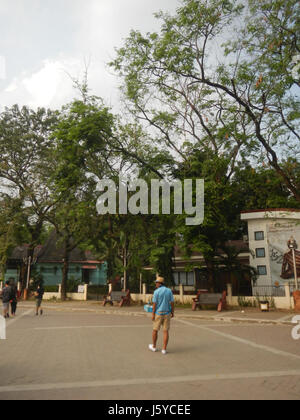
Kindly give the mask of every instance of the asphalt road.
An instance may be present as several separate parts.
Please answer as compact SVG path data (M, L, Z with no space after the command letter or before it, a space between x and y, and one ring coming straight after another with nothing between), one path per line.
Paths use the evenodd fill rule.
M148 350L148 345L151 341L152 326L150 317L97 314L86 311L74 312L69 309L61 310L47 310L42 317L36 317L32 309L25 308L19 310L17 318L7 321L7 340L0 340L0 400L40 399L95 400L208 400L234 400L245 399L300 400L300 342L293 339L291 335L292 326L286 325L262 325L175 319L172 324L168 354L164 356L161 352L153 353ZM161 333L158 344L161 349Z

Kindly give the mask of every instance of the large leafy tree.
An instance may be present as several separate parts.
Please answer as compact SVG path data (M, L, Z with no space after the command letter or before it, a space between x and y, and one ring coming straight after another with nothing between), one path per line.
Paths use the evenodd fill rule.
M293 57L299 53L299 3L295 0L275 0L270 1L250 0L243 2L224 0L183 0L175 16L161 13L156 15L162 22L160 32L143 35L137 31L132 31L123 48L119 49L115 61L111 64L123 78L123 91L133 115L151 127L151 133L155 132L158 144L165 145L182 161L188 162L191 150L196 147L202 151L213 150L216 155L227 157L229 170L233 172L237 164L244 160L255 164L262 161L270 164L295 198L300 201L298 181L284 164L288 156L299 157L299 102L297 98L299 79L294 70Z
M20 108L16 105L11 108L7 108L0 114L0 184L1 190L0 194L5 203L6 209L10 208L11 218L10 223L15 228L10 230L11 234L18 228L19 244L28 242L28 250L27 261L33 257L35 247L40 243L47 214L54 203L47 184L47 180L52 163L52 152L53 148L51 136L58 119L58 112L40 108L36 112L26 107ZM23 275L23 288L25 285L25 279ZM26 272L25 268L22 273Z

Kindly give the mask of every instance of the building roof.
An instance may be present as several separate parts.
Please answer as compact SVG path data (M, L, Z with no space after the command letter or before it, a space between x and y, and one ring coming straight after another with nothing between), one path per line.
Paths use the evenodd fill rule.
M64 253L63 246L59 244L57 235L54 230L50 235L45 244L37 246L34 251L34 256L37 260L38 263L63 263ZM71 252L69 258L69 262L73 263L96 264L103 263L103 261L99 261L90 251L85 251L79 248L74 248ZM9 259L12 260L22 260L28 256L28 251L29 245L25 243L24 245L16 247L13 251Z
M224 244L228 247L232 247L236 249L236 250L240 252L249 253L249 243L243 240L231 240ZM181 247L176 246L175 249L175 258L177 259L182 258L183 254L183 253L180 248ZM201 253L197 251L193 251L191 255L191 258L195 258L199 257L199 258L203 257ZM219 250L220 253L222 253L222 250Z
M253 210L245 211L241 212L241 219L247 221L247 220L264 219L268 220L269 219L300 219L300 209L282 208L271 208L269 209Z
M269 208L265 209L259 209L243 211L242 210L241 214L251 213L264 212L300 212L300 209L288 208Z

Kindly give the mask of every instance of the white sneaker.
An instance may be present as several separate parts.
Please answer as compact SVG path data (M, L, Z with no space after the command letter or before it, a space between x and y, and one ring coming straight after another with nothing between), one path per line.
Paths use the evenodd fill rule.
M152 343L151 345L150 343L148 347L149 349L149 350L153 352L157 352L157 349L153 347Z
M162 350L162 354L165 355L167 354L167 351L166 350Z

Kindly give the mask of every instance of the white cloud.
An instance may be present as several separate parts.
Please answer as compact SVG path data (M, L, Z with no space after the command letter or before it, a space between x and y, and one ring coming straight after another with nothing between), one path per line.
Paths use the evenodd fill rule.
M26 73L22 73L19 77L14 79L4 90L2 96L8 107L18 102L21 106L25 104L32 108L43 107L59 107L70 100L74 94L73 83L70 76L75 77L80 77L79 73L82 67L81 63L78 59L72 58L59 57L53 60L48 59L43 61L39 69L30 74Z
M6 6L6 17L4 21L8 44L5 53L7 65L7 77L0 85L0 106L10 106L17 103L21 106L26 105L35 108L39 106L57 108L70 101L76 94L73 87L73 83L68 74L77 79L81 80L85 69L85 61L90 62L88 70L89 86L93 94L102 97L108 106L117 106L119 95L117 87L120 83L107 67L107 63L115 57L115 47L120 47L132 28L146 32L158 29L159 25L152 13L162 8L173 12L180 2L176 0L92 0L87 1L79 0L66 0L62 2L55 0L28 0L30 7L24 7L24 0L15 0L18 6L15 12L10 0L0 0L0 11L2 1ZM47 21L53 30L43 30ZM8 30L12 26L14 30Z
M8 93L16 91L18 88L17 80L15 78L14 80L11 84L10 82L9 86L3 91Z

